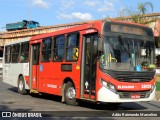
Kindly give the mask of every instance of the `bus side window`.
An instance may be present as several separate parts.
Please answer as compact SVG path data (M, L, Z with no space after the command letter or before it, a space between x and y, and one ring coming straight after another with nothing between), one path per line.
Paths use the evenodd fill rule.
M53 61L62 61L64 58L64 44L65 36L63 35L59 35L61 36L57 36L54 40L53 54Z
M16 44L12 46L12 63L18 63L19 61L19 54L20 48L20 44Z
M42 47L42 60L40 61L45 62L49 62L51 59L51 48L52 42L52 38L47 38L43 40Z
M69 35L67 40L66 55L66 60L69 61L74 61L78 60L79 48L78 50L79 46L79 34L75 33L70 35Z
M6 46L5 49L5 63L10 63L11 57L11 46Z
M28 58L29 50L29 42L24 42L26 43L22 43L21 46L20 58L20 62L28 62Z

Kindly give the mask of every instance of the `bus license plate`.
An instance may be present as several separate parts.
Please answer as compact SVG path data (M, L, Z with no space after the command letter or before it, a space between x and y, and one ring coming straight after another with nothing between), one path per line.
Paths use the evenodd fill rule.
M140 98L140 94L131 94L131 99L139 99Z

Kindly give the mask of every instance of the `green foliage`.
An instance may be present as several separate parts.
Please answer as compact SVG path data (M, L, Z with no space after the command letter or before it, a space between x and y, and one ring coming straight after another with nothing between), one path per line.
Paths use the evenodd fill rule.
M153 4L150 2L146 2L144 3L139 3L138 6L139 14L143 15L146 14L146 13L150 7L153 13Z
M149 11L150 8L152 13L153 11L153 4L150 2L145 2L143 3L139 3L136 11L133 11L129 9L124 9L119 12L119 17L120 15L119 19L123 20L126 18L123 16L129 16L133 17L131 19L132 22L146 24L157 20L157 18L155 17L150 18L146 18L144 15Z
M160 91L160 82L158 80L156 83L156 91Z

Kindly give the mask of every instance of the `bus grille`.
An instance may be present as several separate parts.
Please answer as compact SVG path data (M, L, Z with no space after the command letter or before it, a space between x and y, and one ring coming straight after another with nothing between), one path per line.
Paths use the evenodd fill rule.
M108 74L115 79L121 82L136 82L134 83L139 82L149 82L154 78L155 72L134 72L124 71L126 72L122 71L124 72L120 71L122 72L118 71L110 71L108 72L107 70L107 74Z
M116 92L118 93L120 98L125 98L123 99L127 98L131 98L131 95L134 94L140 94L140 98L148 98L150 95L150 91L146 91L144 92Z

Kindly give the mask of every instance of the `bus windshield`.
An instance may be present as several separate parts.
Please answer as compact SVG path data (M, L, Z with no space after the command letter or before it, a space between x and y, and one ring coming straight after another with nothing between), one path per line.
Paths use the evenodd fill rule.
M101 57L101 66L103 69L112 70L119 71L117 70L126 71L153 71L154 69L154 42L150 40L146 40L140 39L136 37L131 38L119 36L104 36L104 49L103 53ZM139 70L136 70L136 67L139 66Z

